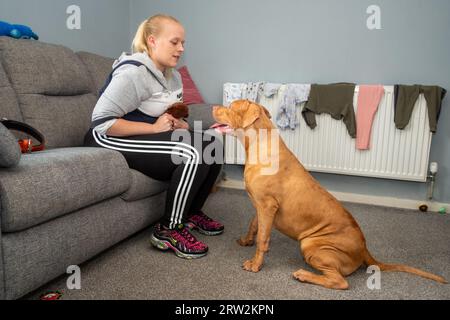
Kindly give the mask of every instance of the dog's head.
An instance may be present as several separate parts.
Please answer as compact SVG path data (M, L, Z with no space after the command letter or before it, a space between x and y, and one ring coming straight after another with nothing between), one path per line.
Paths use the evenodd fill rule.
M229 107L217 106L213 107L213 116L217 123L212 126L215 130L224 133L232 133L237 129L247 130L251 128L272 128L272 123L270 120L271 116L267 109L260 105L248 100L235 100Z

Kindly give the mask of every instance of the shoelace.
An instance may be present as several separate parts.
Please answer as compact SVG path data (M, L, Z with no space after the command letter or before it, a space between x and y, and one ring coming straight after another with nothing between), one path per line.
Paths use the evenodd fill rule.
M187 231L185 227L182 228L184 229L176 229L172 231L172 236L178 241L182 243L183 243L183 240L187 240L188 244L187 249L190 250L203 250L205 249L205 245L201 242L197 240L196 239L195 237L190 234L188 230Z
M197 223L201 224L205 223L206 224L212 225L214 227L220 227L221 225L219 222L215 221L211 218L204 214L205 213L199 212L201 213L197 214L198 219Z
M200 213L197 215L199 218L199 222L204 222L204 221L208 222L213 221L210 217L206 216L204 213Z
M174 237L179 239L176 240L181 240L180 237L184 238L186 240L191 243L196 243L197 241L195 237L191 234L189 232L184 226L181 230L174 230Z

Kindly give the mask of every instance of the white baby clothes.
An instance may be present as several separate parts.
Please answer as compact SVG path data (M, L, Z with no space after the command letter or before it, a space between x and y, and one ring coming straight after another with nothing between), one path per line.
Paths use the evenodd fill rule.
M264 84L263 82L249 82L248 81L246 91L244 96L243 94L243 98L258 103L261 92L261 90Z
M282 84L276 83L265 83L263 86L263 93L265 97L269 98L276 94L280 88Z
M297 115L297 111L296 106L299 104L308 100L308 98L311 86L310 84L287 84L286 89L280 103L276 117L276 123L279 128L283 130L289 128L294 130L299 123Z
M233 101L242 99L246 98L246 96L247 84L243 83L225 83L223 89L223 102L224 106L229 106Z

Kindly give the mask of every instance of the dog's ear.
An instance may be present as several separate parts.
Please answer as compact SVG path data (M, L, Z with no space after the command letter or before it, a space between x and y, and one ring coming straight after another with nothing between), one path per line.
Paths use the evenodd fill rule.
M267 117L270 119L272 118L270 113L265 107L261 106L260 106L264 111Z
M249 103L248 107L246 111L243 116L242 122L242 126L244 129L246 128L255 122L260 116L260 114L261 110L259 106L253 103Z

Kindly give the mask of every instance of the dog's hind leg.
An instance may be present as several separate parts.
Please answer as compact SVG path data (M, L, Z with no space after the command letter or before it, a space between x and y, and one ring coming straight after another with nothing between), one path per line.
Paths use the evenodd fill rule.
M242 246L251 246L254 244L254 240L257 234L258 226L258 222L257 215L255 215L251 221L248 231L246 235L237 240L238 244Z
M349 284L339 271L339 257L337 257L335 252L329 249L319 249L313 253L315 254L308 257L305 253L306 262L316 269L322 272L322 275L320 275L301 269L293 273L294 278L302 282L308 282L314 284L320 285L327 288L334 289L348 289Z
M348 289L348 283L345 279L340 273L335 270L330 270L330 272L326 272L322 275L318 275L300 268L299 270L293 273L294 278L302 282L308 282L314 284L320 285L327 288L334 289L338 289L342 290L344 289Z

